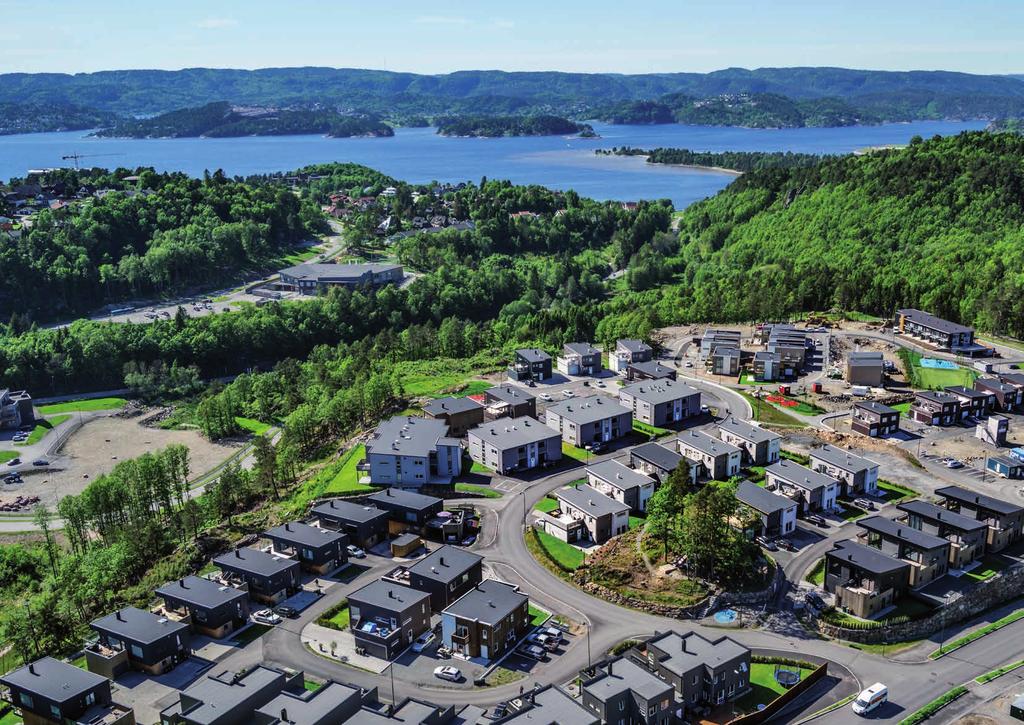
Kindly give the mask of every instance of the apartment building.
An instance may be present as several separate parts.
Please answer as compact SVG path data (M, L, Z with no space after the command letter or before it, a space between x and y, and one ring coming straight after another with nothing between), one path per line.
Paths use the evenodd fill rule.
M733 476L738 475L741 469L742 453L741 449L701 431L690 430L680 434L676 440L679 453L697 464L698 476L718 480L727 480Z

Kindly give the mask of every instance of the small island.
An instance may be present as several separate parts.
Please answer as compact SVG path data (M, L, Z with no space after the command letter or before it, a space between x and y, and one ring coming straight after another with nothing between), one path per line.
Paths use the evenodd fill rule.
M807 168L815 166L823 160L823 156L812 154L788 152L701 152L678 148L657 148L650 150L628 147L615 147L611 149L597 149L595 154L605 156L637 156L646 158L647 163L696 167L738 173L781 168Z
M578 135L585 138L597 138L596 134L589 124L575 122L565 118L549 115L535 115L531 116L450 116L436 119L437 133L444 136L469 137L498 137L564 135Z
M123 120L96 132L95 136L127 138L172 138L266 136L319 134L338 138L357 137L387 137L395 135L392 127L373 115L345 115L332 110L314 109L288 109L236 107L225 100L194 108L181 109L145 119Z
M113 123L117 117L112 113L83 108L72 104L60 103L4 103L0 104L0 135L65 131L89 129L95 128Z

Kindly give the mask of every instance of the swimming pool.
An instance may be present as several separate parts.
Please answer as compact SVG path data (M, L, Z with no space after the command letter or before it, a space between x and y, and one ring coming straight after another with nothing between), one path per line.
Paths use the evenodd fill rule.
M920 358L920 366L926 368L952 370L958 367L955 363L946 360L930 358Z

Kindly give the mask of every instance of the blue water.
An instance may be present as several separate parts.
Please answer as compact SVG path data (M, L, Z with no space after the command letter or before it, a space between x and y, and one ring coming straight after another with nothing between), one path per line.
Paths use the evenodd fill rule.
M946 360L929 358L920 358L920 367L938 369L957 369L958 367L955 363Z
M678 209L720 191L735 176L718 172L646 164L641 158L595 157L593 149L618 146L687 148L700 151L753 150L784 150L813 153L846 153L870 146L905 143L913 136L947 135L984 127L984 122L921 122L848 128L754 129L671 125L649 126L613 126L594 122L599 139L546 137L479 139L439 137L432 129L398 129L394 138L333 139L310 136L148 140L87 138L84 132L72 132L0 136L0 180L23 175L28 169L74 164L60 157L74 153L82 154L82 165L113 167L151 166L162 171L180 170L193 175L220 168L230 175L286 171L308 164L333 161L357 161L412 183L477 181L484 176L578 191L582 195L600 199L628 200L670 198Z
M715 621L722 624L726 624L735 622L738 616L735 610L729 609L721 610L714 615Z

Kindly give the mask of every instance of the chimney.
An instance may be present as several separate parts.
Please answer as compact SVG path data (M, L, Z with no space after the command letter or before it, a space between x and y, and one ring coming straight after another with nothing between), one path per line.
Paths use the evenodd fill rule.
M440 556L439 558L439 562L441 566L446 566L445 561L443 556Z
M287 723L289 722L288 718L287 709L286 708L282 708L280 718L283 723Z
M390 487L386 489L386 495L390 497L391 496L393 496L392 490Z
M488 602L487 603L490 608L495 608L495 606L493 602L493 600L488 600Z
M330 508L336 508L336 501L337 500L334 499L330 500Z
M291 531L291 525L290 523L286 523L284 526L285 530L287 531Z
M115 614L115 618L119 621L125 621L122 615L122 614L121 610L118 610Z
M240 554L240 549L236 549L234 553L236 558L241 559L242 557L241 552Z
M179 581L181 588L187 588L185 583L185 579L183 578L182 577Z
M36 672L34 668L34 663L30 663L28 666L29 672L35 676Z
M388 597L389 599L393 599L395 598L394 591L390 589L388 591Z

